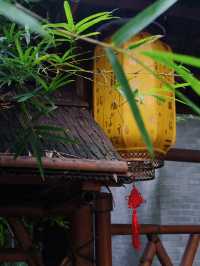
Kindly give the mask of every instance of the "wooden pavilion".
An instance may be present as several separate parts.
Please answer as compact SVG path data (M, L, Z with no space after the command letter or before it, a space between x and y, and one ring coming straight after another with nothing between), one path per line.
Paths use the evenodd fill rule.
M132 234L130 225L111 224L112 198L111 193L104 193L100 191L101 186L119 186L130 182L127 163L121 159L106 136L94 121L91 114L90 97L82 97L80 89L91 85L78 83L76 90L70 90L58 96L57 104L58 110L54 117L42 120L46 123L52 122L65 127L69 130L72 138L78 141L67 145L60 145L49 143L44 144L43 164L45 171L45 180L42 180L37 168L36 160L28 152L14 161L12 154L12 141L18 127L18 116L16 110L9 109L0 113L0 123L1 127L0 138L0 196L0 217L4 217L7 221L15 239L13 246L0 249L0 262L11 261L25 261L32 266L41 265L64 266L68 265L83 266L112 266L112 258L111 239L112 235L123 235ZM198 41L185 44L184 40L190 36L191 40L198 36L200 29L196 28L199 22L200 5L189 5L185 0L185 4L178 4L159 19L158 24L162 31L166 30L166 40L176 52L198 55L199 51ZM142 225L142 234L146 234L149 240L140 262L140 266L152 265L152 260L156 254L162 265L168 266L173 265L157 234L177 234L186 233L191 235L182 260L181 266L192 265L198 246L200 238L200 225L172 226ZM50 229L42 239L47 248L40 253L35 247L33 241L21 218L38 219L55 216L65 216L70 222L70 235L65 237L63 231L55 231L51 234ZM138 12L153 1L148 0L134 1L134 6L131 0L109 1L103 0L94 2L90 0L84 0L79 3L85 8L77 8L77 14L87 8L112 9L117 7L121 9L122 14L132 15L132 12ZM200 163L200 151L173 149L167 155L165 160L195 162ZM176 110L180 113L190 112L185 106L178 105ZM189 96L195 101L199 102L191 92ZM6 119L3 112L7 112ZM63 101L64 98L69 100Z
M102 185L107 185L111 184L120 185L125 182L129 182L127 175L128 168L126 162L122 161L110 142L100 128L94 121L88 110L87 104L79 98L74 89L70 91L70 89L57 95L57 109L54 115L40 120L44 124L51 124L64 127L69 131L70 137L73 141L68 144L62 144L44 143L43 165L45 173L45 180L42 179L38 170L36 161L27 151L24 155L13 160L12 149L12 142L19 127L19 116L16 108L12 108L1 111L0 122L2 126L1 135L1 154L0 158L1 194L0 215L4 217L8 218L8 222L16 237L20 246L11 250L5 250L0 257L0 261L7 261L5 260L18 261L25 260L31 265L43 265L33 251L33 244L22 223L16 217L34 217L42 218L54 216L65 216L72 220L72 226L73 236L72 240L75 244L75 249L79 249L85 242L92 241L92 224L93 222L92 213L89 207L95 198L96 205L93 207L98 209L100 213L106 208L111 209L111 194L91 194L91 192L99 192ZM47 260L46 265L56 265L53 258L60 251L55 251ZM81 242L86 232L87 240L84 237L84 243ZM49 249L56 249L56 243ZM106 207L100 205L102 200ZM83 255L90 257L91 253ZM69 99L64 101L61 99Z

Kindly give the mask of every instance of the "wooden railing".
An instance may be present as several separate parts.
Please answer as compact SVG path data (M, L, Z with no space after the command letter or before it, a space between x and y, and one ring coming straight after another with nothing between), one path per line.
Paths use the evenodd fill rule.
M190 235L184 252L179 266L192 266L194 261L195 256L197 252L200 240L200 225L141 225L141 233L147 236L148 241L144 250L142 257L141 257L139 266L151 266L156 255L162 266L172 266L173 264L168 254L159 237L160 234L188 234ZM171 149L167 154L164 159L170 161L200 163L200 150L178 149ZM112 235L131 235L131 225L127 224L112 224L111 229Z
M194 225L161 225L163 226L157 225L141 225L141 233L147 236L148 241L145 248L142 256L140 260L140 266L148 266L152 265L154 257L157 256L158 260L160 261L161 265L168 266L172 266L173 264L169 256L158 235L161 234L190 234L180 265L183 266L192 266L194 261L195 256L197 252L200 240L200 226ZM112 224L111 229L112 235L131 235L131 225L127 224Z

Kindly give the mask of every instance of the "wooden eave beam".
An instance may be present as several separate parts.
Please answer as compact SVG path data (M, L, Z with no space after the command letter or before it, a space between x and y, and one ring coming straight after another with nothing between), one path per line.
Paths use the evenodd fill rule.
M128 166L125 161L113 160L114 161L108 160L100 160L78 159L63 159L65 160L54 158L43 158L42 160L44 169L57 170L83 171L92 172L113 173L126 174L128 171ZM200 162L200 150L174 148L169 151L164 158L164 160L173 161L198 162ZM35 158L31 157L19 157L17 160L10 156L0 156L0 168L12 168L37 169L37 162Z
M181 149L175 148L169 151L164 158L164 160L171 161L183 162L200 163L200 150L185 149Z
M126 173L128 170L128 166L126 162L125 161L113 160L100 160L78 159L73 159L67 158L63 159L53 158L43 158L42 160L42 164L44 169L59 170L83 171L91 172L114 173ZM19 157L15 159L11 156L7 156L2 155L4 156L0 156L0 168L22 168L37 169L38 167L37 161L35 158L31 157Z

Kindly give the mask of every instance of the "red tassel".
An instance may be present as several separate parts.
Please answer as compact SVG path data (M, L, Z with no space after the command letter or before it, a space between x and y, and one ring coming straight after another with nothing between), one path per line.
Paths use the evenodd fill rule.
M140 250L141 246L140 237L140 225L138 221L137 214L137 209L144 201L144 200L141 194L136 188L135 186L134 186L129 196L128 203L128 207L133 209L132 218L132 242L133 246L136 250Z

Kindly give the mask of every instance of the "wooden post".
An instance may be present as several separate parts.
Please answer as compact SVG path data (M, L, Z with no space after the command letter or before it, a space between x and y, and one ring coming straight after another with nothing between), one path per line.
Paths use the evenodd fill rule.
M71 240L72 238L72 243L74 255L74 263L76 263L72 265L79 266L92 266L94 265L94 261L93 240L93 218L92 211L90 206L84 206L79 209L75 210L75 211L72 218L71 226L72 230L71 231L72 235Z
M194 259L199 245L200 238L199 234L191 234L188 241L185 251L183 255L182 260L180 265L183 266L192 266L193 264Z
M156 246L154 242L152 241L148 241L147 245L146 246L143 254L140 260L140 262L139 266L151 266L153 261L153 259L156 253Z
M159 238L159 240L156 244L156 254L161 264L162 265L173 266L172 262L160 240Z
M162 265L173 266L173 265L170 258L167 253L160 239L157 235L147 235L149 241L153 241L155 245L156 249L156 254L161 264Z
M29 234L23 224L18 219L14 218L8 218L7 220L15 236L24 252L27 256L27 262L29 266L42 266L43 264L40 256L34 250L33 243L31 238Z
M96 200L95 217L95 221L96 237L95 241L96 245L96 266L112 266L112 249L111 236L112 238L111 231L111 221L112 201L112 197L110 193L98 193L97 196Z

